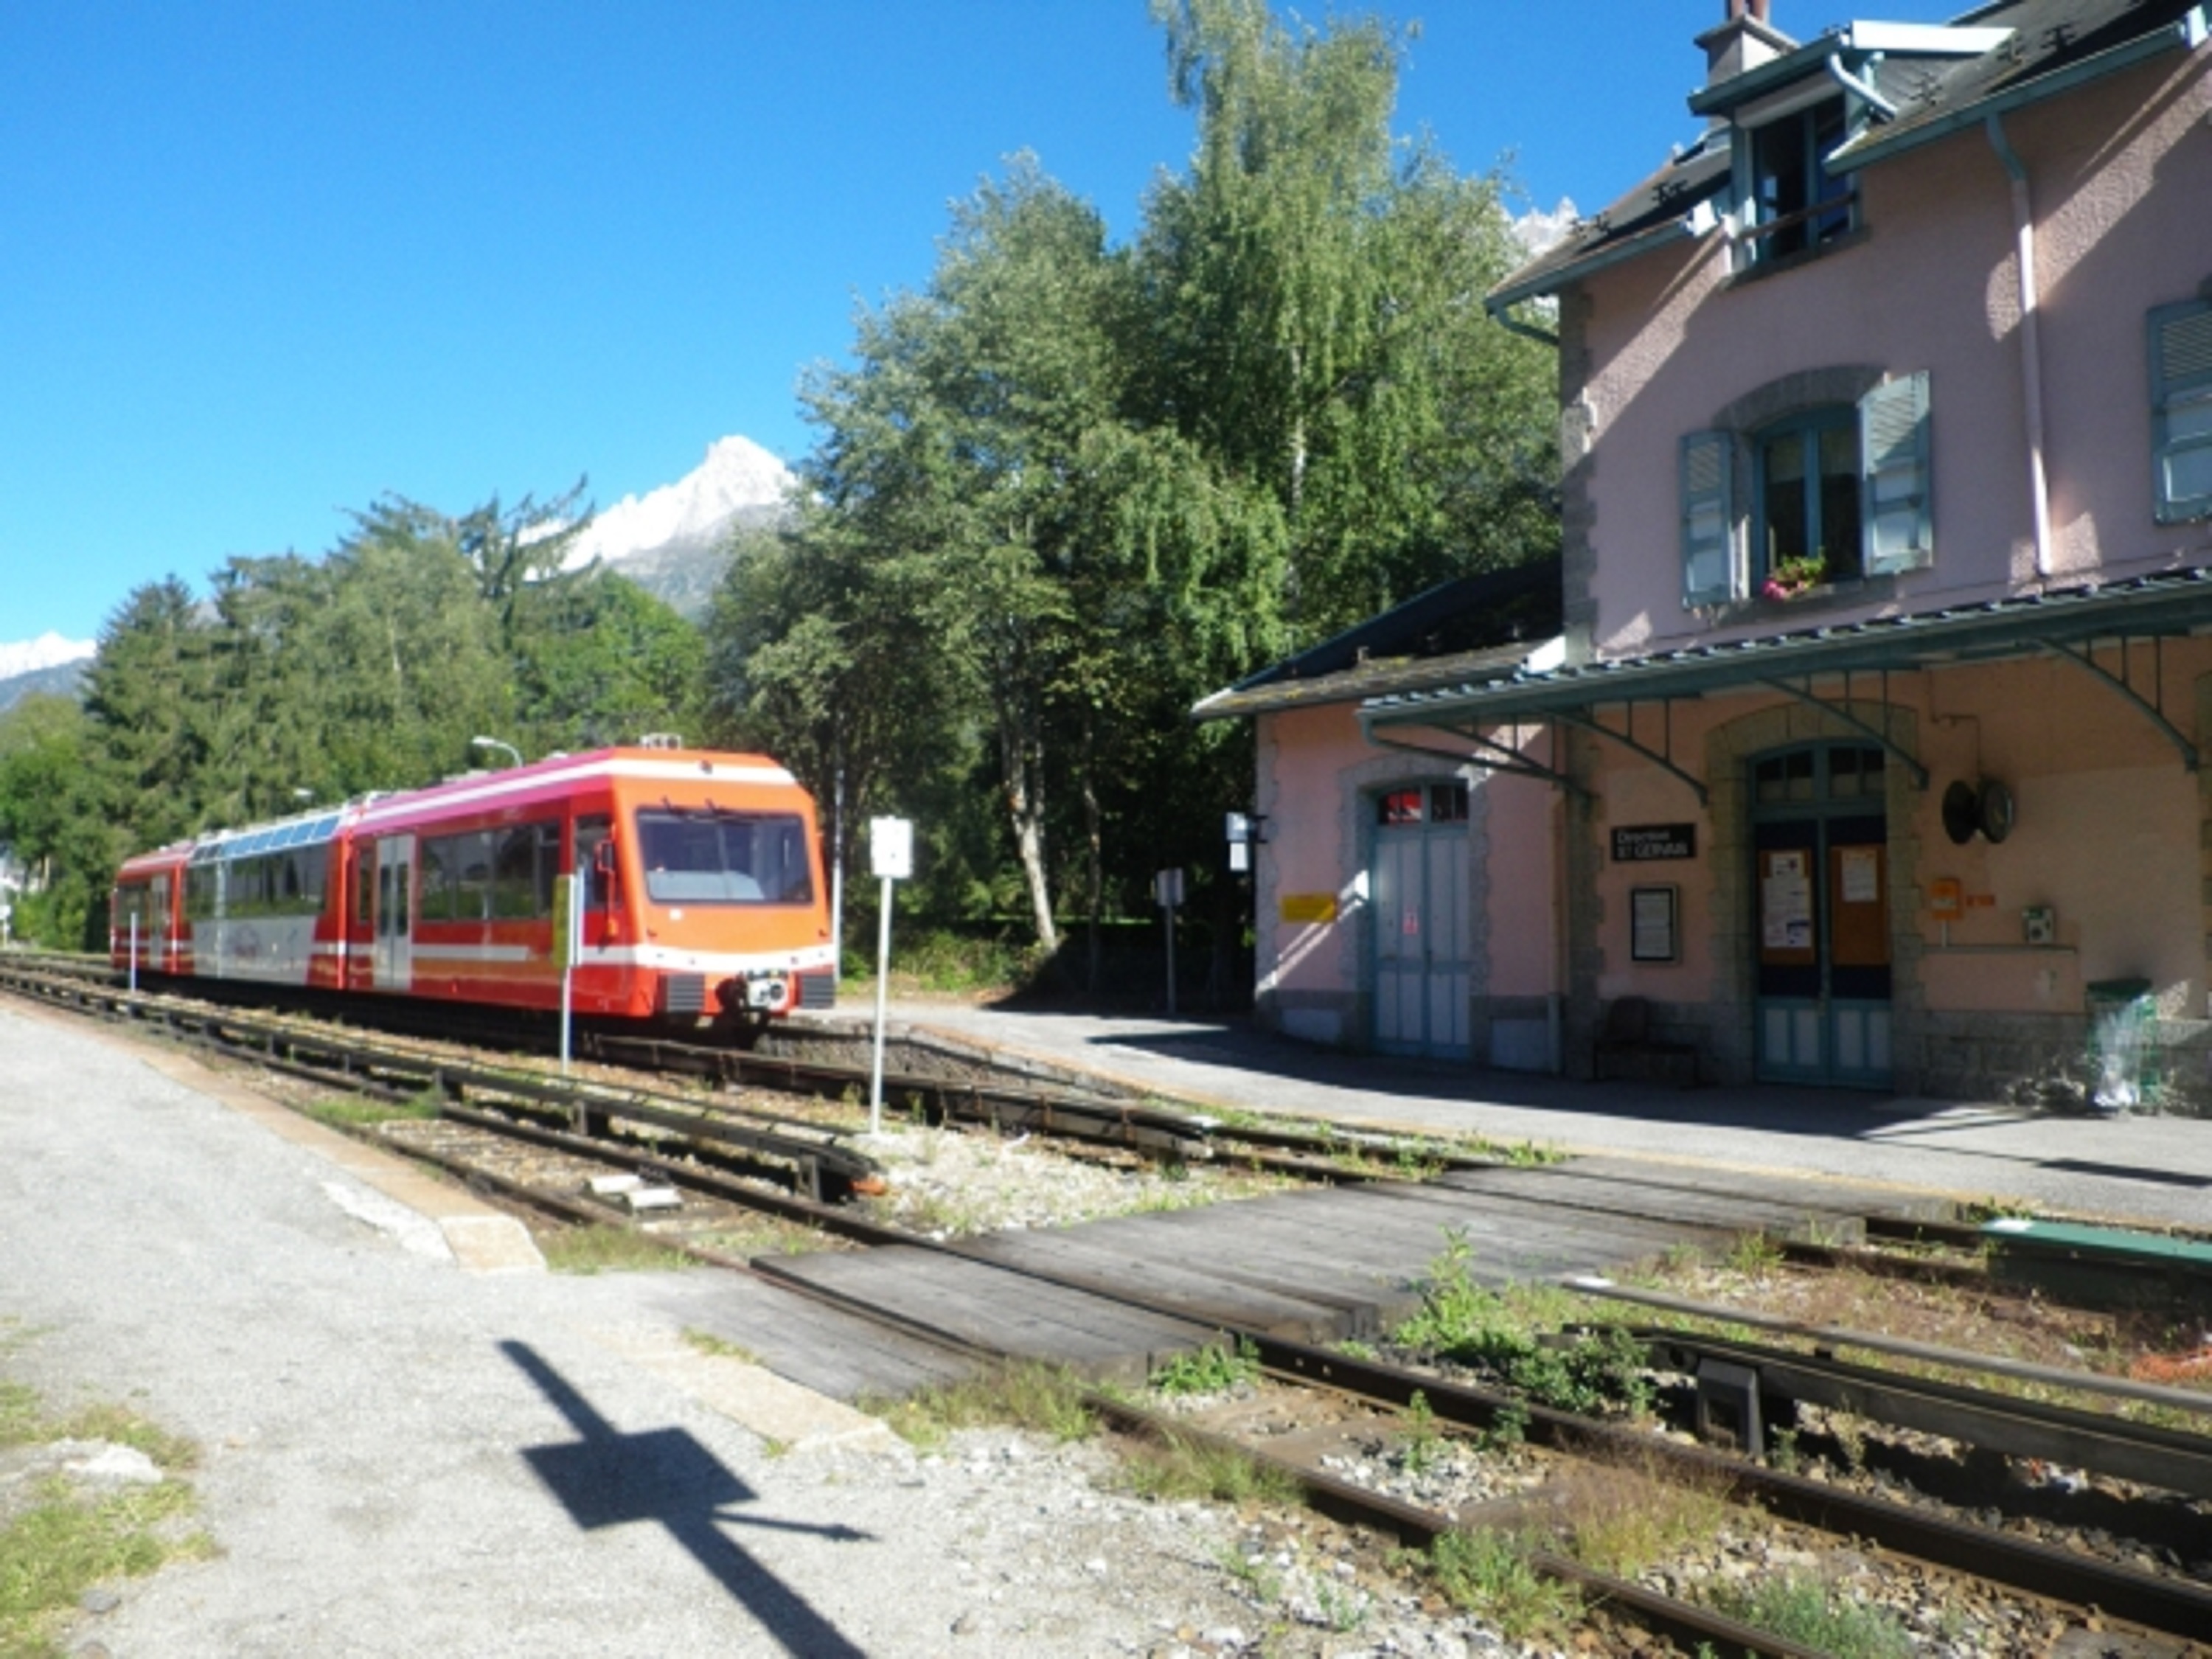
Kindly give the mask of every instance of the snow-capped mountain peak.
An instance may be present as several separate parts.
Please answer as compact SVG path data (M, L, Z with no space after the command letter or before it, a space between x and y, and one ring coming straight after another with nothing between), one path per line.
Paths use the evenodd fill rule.
M70 641L56 632L50 631L27 642L0 644L0 679L6 679L92 657L96 653L96 642Z
M639 495L627 495L599 513L576 543L567 562L573 567L599 556L614 563L636 554L681 544L700 545L719 538L740 513L773 511L782 504L793 477L783 462L757 442L738 434L711 442L701 466L677 482Z

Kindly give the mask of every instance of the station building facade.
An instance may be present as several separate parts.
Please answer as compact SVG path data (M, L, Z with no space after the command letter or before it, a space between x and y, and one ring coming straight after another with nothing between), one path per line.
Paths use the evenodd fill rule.
M1564 550L1555 644L1501 650L1453 676L1442 659L1327 708L1269 707L1261 718L1260 798L1273 807L1262 866L1261 1012L1288 1031L1376 1047L1400 1046L1406 882L1389 798L1418 781L1466 784L1463 830L1431 812L1420 834L1459 842L1465 1022L1439 1050L1514 1064L1532 1055L1528 1020L1540 1008L1551 1030L1544 1060L1587 1073L1609 1009L1625 999L1648 1011L1652 1036L1693 1048L1703 1075L1986 1097L2060 1085L2101 1009L2147 1016L2175 1097L2203 1093L2212 989L2212 51L2204 7L2176 0L1999 0L1946 27L1850 22L1800 42L1782 31L1764 0L1733 0L1705 34L1701 137L1489 296L1501 319L1557 334L1560 355Z

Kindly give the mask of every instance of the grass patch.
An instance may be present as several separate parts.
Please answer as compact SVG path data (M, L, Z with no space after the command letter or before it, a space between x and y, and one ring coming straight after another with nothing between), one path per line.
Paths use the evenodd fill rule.
M1170 1431L1164 1439L1137 1441L1127 1447L1122 1473L1129 1489L1140 1496L1160 1501L1210 1500L1234 1504L1256 1503L1284 1507L1296 1506L1304 1501L1304 1492L1295 1477L1273 1465L1261 1463L1240 1449L1223 1443Z
M1148 1380L1149 1386L1162 1395L1175 1396L1203 1395L1226 1393L1245 1384L1256 1382L1261 1373L1257 1352L1248 1341L1235 1351L1212 1345L1176 1355L1153 1371Z
M1568 1553L1585 1565L1613 1577L1632 1578L1647 1568L1719 1533L1727 1521L1729 1506L1725 1492L1661 1477L1648 1469L1626 1465L1598 1463L1578 1467L1563 1492L1558 1513L1567 1540Z
M1626 1333L1610 1326L1559 1346L1538 1340L1544 1316L1575 1305L1573 1299L1549 1286L1508 1296L1476 1285L1472 1277L1472 1249L1463 1232L1448 1232L1445 1250L1430 1264L1420 1310L1393 1334L1398 1345L1470 1367L1539 1403L1579 1414L1645 1415L1650 1405L1650 1385L1644 1375L1644 1351Z
M689 1268L699 1265L694 1260L650 1235L613 1225L596 1224L564 1228L540 1237L538 1243L550 1271L585 1276L605 1272L653 1272Z
M1565 1632L1579 1621L1584 1607L1575 1588L1544 1576L1533 1563L1542 1540L1533 1536L1486 1529L1477 1532L1454 1531L1439 1536L1424 1559L1425 1571L1449 1601L1494 1623L1509 1639L1526 1642Z
M896 1401L863 1398L860 1407L881 1418L900 1437L922 1450L940 1448L955 1431L967 1428L1006 1425L1032 1431L1063 1443L1088 1437L1096 1429L1096 1418L1084 1401L1082 1383L1065 1370L1037 1363L1002 1366L957 1382L929 1386Z
M63 1474L40 1480L0 1528L0 1653L10 1659L40 1659L62 1652L58 1638L85 1591L107 1580L149 1576L173 1559L208 1558L216 1553L212 1539L190 1524L195 1500L188 1484L173 1478L102 1493L82 1490ZM0 1381L0 1445L17 1447L63 1440L100 1440L138 1449L167 1475L197 1465L197 1447L120 1406L94 1406L61 1418L46 1417L34 1392L19 1384Z
M344 1131L368 1130L396 1119L422 1117L424 1114L414 1109L414 1103L398 1103L358 1096L346 1095L321 1097L306 1101L298 1109L312 1121Z
M757 1355L742 1345L728 1341L707 1332L686 1327L682 1334L684 1341L696 1352L709 1357L730 1358L749 1364L757 1365L761 1363Z
M1723 1259L1725 1266L1731 1270L1753 1279L1763 1279L1783 1266L1784 1257L1781 1244L1765 1233L1753 1231L1737 1235Z
M1814 1578L1786 1574L1715 1596L1715 1606L1724 1613L1770 1633L1813 1647L1839 1659L1909 1659L1915 1649L1910 1632L1887 1610L1847 1599Z

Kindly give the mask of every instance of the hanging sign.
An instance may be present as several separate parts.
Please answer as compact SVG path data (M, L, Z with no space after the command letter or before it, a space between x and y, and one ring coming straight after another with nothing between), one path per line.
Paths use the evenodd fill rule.
M1661 860L1688 860L1696 858L1696 826L1692 823L1615 827L1612 833L1612 854L1613 861L1632 863Z

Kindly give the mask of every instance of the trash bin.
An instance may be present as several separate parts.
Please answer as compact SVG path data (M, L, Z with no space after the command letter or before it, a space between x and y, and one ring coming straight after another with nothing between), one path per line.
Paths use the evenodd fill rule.
M2141 1108L2157 1083L2154 1048L2155 1009L2150 981L2138 977L2090 981L2085 988L2088 1026L2088 1055L2092 1069L2091 1103L2099 1113L2112 1116Z

